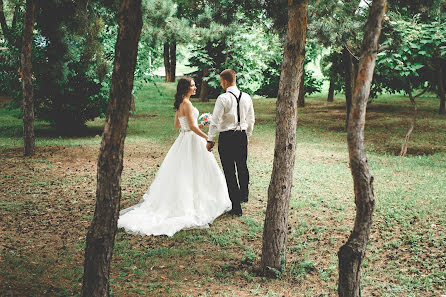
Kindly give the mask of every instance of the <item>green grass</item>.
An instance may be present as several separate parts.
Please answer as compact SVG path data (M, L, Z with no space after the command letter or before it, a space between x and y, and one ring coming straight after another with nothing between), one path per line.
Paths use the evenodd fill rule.
M273 158L275 130L275 98L255 98L256 124L249 148L249 167L251 175L250 199L241 218L220 217L209 229L180 231L172 237L144 237L118 232L115 244L110 282L113 296L332 296L336 294L337 268L337 251L351 231L355 213L352 179L349 167L344 120L345 113L343 96L338 93L334 103L326 103L325 94L316 94L306 98L307 107L299 109L296 158L292 194L290 203L287 263L280 279L270 280L259 275L258 266L261 253L263 225ZM96 161L104 119L97 119L88 123L87 135L75 137L59 137L47 123L36 120L37 154L34 158L23 158L20 111L0 108L0 174L2 189L0 196L0 243L0 295L71 296L79 294L86 232L94 212ZM446 118L437 114L439 100L429 95L419 98L418 102L420 111L417 124L409 143L409 155L404 158L398 156L399 148L406 132L411 113L409 99L399 95L385 95L373 100L368 106L365 133L368 160L374 180L376 205L370 239L362 269L362 289L364 296L436 296L446 293L446 254L446 199L444 193L446 186ZM178 134L173 128L173 96L176 84L159 82L144 85L136 94L136 113L131 116L128 126L122 180L122 208L138 202L154 177L168 149ZM193 104L202 112L212 112L215 99L205 104L193 99Z

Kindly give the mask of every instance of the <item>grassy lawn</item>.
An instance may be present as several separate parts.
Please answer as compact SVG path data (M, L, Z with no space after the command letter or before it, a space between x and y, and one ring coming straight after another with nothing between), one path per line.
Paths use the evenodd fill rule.
M349 235L355 215L352 180L349 168L344 120L345 112L343 96L339 95L333 103L326 103L326 97L320 94L306 98L307 106L299 110L298 142L289 220L287 266L279 279L267 279L258 274L267 191L272 167L275 130L275 98L255 98L256 124L249 148L249 167L251 175L251 194L249 203L243 206L244 216L235 219L223 214L209 229L181 231L172 237L146 237L130 235L120 230L116 238L111 273L111 289L114 296L335 296L337 281L337 251ZM0 109L0 296L79 296L82 279L85 236L94 212L96 179L96 164L104 118L89 122L86 136L55 136L56 132L46 122L36 121L37 151L35 158L23 158L20 110ZM368 107L365 138L375 188L376 206L370 241L362 269L362 296L439 296L446 293L446 117L437 114L439 100L431 96L419 98L419 118L409 144L408 157L400 158L398 153L411 116L409 98L394 95L377 98ZM136 98L137 113L131 116L126 141L124 167L122 178L122 208L138 202L152 181L168 149L178 134L173 128L173 96L175 84L149 84L139 91ZM215 101L200 103L195 100L194 105L202 112L211 112Z

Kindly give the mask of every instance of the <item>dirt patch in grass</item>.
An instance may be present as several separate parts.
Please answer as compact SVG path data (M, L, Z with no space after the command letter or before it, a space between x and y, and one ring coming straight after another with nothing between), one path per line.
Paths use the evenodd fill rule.
M11 102L11 98L9 97L1 96L0 94L0 107L2 107L6 106Z

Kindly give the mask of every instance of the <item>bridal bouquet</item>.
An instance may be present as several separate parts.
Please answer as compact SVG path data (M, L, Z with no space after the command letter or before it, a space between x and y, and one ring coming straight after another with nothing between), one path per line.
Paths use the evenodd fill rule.
M198 119L198 123L203 126L209 127L209 126L211 122L211 116L213 116L209 113L205 113L201 115L200 115Z

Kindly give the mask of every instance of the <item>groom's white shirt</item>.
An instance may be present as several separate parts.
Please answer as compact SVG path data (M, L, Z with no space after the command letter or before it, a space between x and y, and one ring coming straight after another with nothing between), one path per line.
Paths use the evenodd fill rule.
M250 95L244 92L240 100L240 126L237 125L238 120L237 111L237 100L230 92L234 93L238 97L240 94L240 90L235 86L231 86L227 88L226 93L221 94L217 99L214 108L211 119L211 123L209 127L208 141L213 141L218 132L222 132L230 130L245 130L248 138L252 135L253 128L255 121L253 105Z

